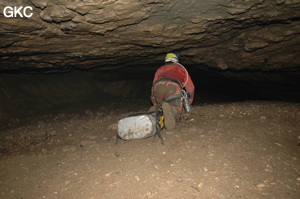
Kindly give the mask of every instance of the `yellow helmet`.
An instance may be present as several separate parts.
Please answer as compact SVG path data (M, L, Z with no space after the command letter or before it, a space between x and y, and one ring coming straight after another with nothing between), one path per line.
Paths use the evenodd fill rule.
M165 62L174 62L178 63L178 56L176 54L172 53L168 53L165 58Z

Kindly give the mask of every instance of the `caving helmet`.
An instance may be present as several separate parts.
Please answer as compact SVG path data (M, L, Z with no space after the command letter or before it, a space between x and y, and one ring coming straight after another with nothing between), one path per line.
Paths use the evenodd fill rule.
M168 53L165 58L165 62L173 62L178 63L178 56L176 54L172 53Z

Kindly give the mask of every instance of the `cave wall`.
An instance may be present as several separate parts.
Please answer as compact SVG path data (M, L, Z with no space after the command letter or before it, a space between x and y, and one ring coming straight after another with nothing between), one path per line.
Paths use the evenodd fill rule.
M213 68L223 70L229 69L236 70L260 70L264 71L283 70L299 70L300 18L300 0L294 0L163 0L38 0L0 0L0 71L12 71L16 70L29 71L64 71L74 68L87 68L100 67L104 70L111 70L130 65L142 64L160 64L166 52L175 52L182 55L181 59L184 63L202 68ZM30 18L21 17L9 18L4 17L3 10L5 6L32 6L34 15Z
M0 124L11 119L19 118L47 113L54 114L65 112L72 112L81 113L89 109L92 111L98 108L104 107L117 102L126 98L141 98L148 99L150 95L151 81L147 81L138 78L130 79L125 74L115 73L109 74L96 71L72 71L67 73L49 74L0 74Z

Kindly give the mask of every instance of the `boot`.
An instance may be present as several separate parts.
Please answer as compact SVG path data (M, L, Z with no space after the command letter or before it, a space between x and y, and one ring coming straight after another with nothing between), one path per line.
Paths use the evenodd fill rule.
M148 112L152 112L156 111L156 107L155 106L151 106L148 111Z
M163 114L165 119L164 118L164 122L166 129L171 130L175 128L176 124L176 122L174 114L174 110L173 108L169 103L165 102L162 105Z

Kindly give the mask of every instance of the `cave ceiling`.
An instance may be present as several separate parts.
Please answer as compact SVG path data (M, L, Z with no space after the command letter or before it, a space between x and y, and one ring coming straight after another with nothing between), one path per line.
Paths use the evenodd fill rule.
M0 71L66 71L74 68L79 69L97 68L101 70L114 70L124 67L131 66L152 67L163 62L165 53L172 52L180 54L182 63L202 68L225 70L280 71L290 71L299 70L300 62L300 0L157 0L13 0L0 0ZM5 6L18 7L30 6L33 10L27 10L27 14L32 12L32 17L4 17L4 10Z

